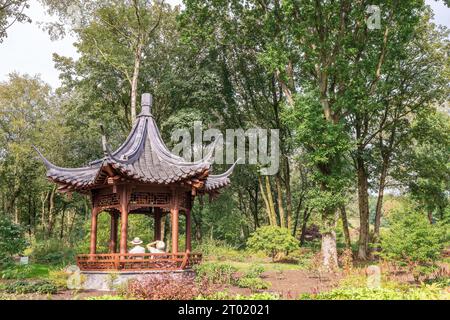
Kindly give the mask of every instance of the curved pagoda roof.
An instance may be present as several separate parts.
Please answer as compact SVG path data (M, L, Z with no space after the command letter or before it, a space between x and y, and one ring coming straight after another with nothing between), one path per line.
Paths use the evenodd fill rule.
M178 156L171 153L163 141L155 121L150 111L152 98L150 94L143 94L142 99L142 111L138 116L129 135L123 144L114 152L110 151L106 144L106 139L102 138L105 154L103 158L91 162L88 166L79 168L65 168L56 166L44 157L38 149L36 149L47 168L47 177L52 181L60 185L59 191L65 192L76 191L82 192L108 184L108 179L118 179L138 183L162 185L179 184L191 185L200 192L214 193L231 183L229 177L232 173L234 165L227 171L219 175L210 175L213 148L202 160L194 162L189 162Z

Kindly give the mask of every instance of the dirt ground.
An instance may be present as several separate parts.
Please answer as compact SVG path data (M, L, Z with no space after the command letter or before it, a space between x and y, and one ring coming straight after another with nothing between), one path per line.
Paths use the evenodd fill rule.
M300 295L306 293L316 293L329 290L336 286L341 277L339 275L331 274L318 274L301 270L287 270L280 274L279 272L273 271L263 272L262 279L271 283L270 289L263 291L277 293L285 299L296 299ZM248 295L251 294L250 289L246 289L233 286L228 287L223 289L227 290L231 293Z

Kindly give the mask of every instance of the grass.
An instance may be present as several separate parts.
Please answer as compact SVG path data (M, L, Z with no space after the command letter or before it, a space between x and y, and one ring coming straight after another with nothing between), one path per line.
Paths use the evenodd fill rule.
M26 279L43 278L47 278L49 275L49 273L53 268L47 265L41 264L31 264L27 265L16 265L10 268L0 271L0 277L3 279Z

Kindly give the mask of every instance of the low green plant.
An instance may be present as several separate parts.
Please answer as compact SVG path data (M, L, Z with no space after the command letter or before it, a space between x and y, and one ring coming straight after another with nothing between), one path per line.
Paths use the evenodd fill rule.
M18 266L12 266L0 272L2 280L3 279L24 279L29 278L29 275L31 272L32 267L29 265L20 265Z
M237 268L227 263L204 262L194 267L198 281L204 281L210 284L231 284L233 280L233 276L236 272Z
M126 300L126 298L122 296L118 295L104 295L100 296L93 296L85 298L85 300Z
M339 288L326 292L315 294L304 294L300 296L300 299L313 300L428 300L449 299L448 294L440 287L436 285L424 285L417 288L413 287L403 290L388 288L368 289L370 288Z
M49 269L48 266L37 264L29 264L27 265L12 265L5 269L0 272L0 277L3 279L21 279L38 278L47 277L49 273Z
M12 294L26 294L30 293L47 294L52 294L57 293L58 289L56 285L52 282L47 280L29 281L21 280L17 280L19 281L10 282L0 285L0 291Z
M271 285L270 282L264 281L263 279L256 277L243 277L239 279L238 279L236 283L238 287L243 288L248 288L253 292L270 288Z
M225 242L217 240L208 240L196 245L193 251L198 252L202 252L203 256L208 260L229 261L236 261L241 262L245 260L245 256L242 252L242 250L237 250L235 247L231 246Z
M298 248L299 244L298 240L293 237L288 229L276 226L265 226L257 229L249 238L247 242L248 247L253 250L258 251L264 251L268 256L272 258L272 261L275 261L275 259L280 253L284 253L288 254Z
M255 293L247 296L243 295L239 295L239 294L234 297L235 300L279 300L280 298L281 297L277 294L275 293L263 292L261 293Z
M236 280L236 286L243 288L249 288L253 293L260 290L267 289L272 285L270 283L261 279L260 277L265 270L263 265L258 264L252 264L242 277Z
M260 277L265 270L264 266L263 266L259 264L252 264L245 274L244 277L252 278L256 278Z
M57 287L61 289L65 289L67 288L68 280L70 275L62 269L58 269L60 270L51 270L49 273L49 278Z
M258 293L254 293L250 295L243 295L239 294L235 295L231 294L227 291L218 291L213 293L206 296L202 295L197 296L194 300L278 300L281 298L278 294L266 292Z

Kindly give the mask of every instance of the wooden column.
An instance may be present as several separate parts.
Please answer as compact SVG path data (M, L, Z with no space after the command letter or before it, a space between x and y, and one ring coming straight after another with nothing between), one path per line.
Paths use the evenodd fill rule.
M155 206L154 211L154 241L159 240L161 240L161 227L162 209L160 208L156 208Z
M109 253L116 253L117 251L117 242L118 222L118 214L115 212L111 212L110 215L111 219L110 228L110 234L109 249Z
M128 194L126 186L122 186L120 195L121 217L121 228L120 249L120 253L124 254L127 253L127 240L128 218Z
M91 220L90 247L90 254L94 254L96 253L97 235L97 218L99 210L95 207L92 210Z
M178 253L178 235L179 229L178 231L179 211L179 198L178 200L179 195L176 191L173 194L173 200L171 210L171 228L172 238L171 236L172 244L172 253Z
M186 209L185 217L186 219L186 233L185 246L185 250L190 252L192 251L191 242L191 211L190 209Z

